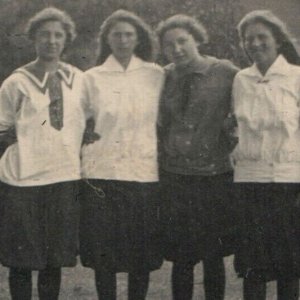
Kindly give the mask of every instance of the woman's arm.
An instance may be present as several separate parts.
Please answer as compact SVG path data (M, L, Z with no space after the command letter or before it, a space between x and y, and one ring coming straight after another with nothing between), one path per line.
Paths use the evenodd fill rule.
M90 144L100 139L100 135L98 134L94 131L95 127L95 120L93 115L93 111L91 105L90 96L91 92L90 90L91 88L89 84L90 83L87 74L84 74L83 77L82 87L81 94L81 101L83 106L86 119L86 127L84 132L82 144Z
M0 90L0 142L2 147L4 146L5 148L17 141L16 126L15 128L16 117L18 110L19 110L24 96L18 86L18 82L11 77L4 82Z

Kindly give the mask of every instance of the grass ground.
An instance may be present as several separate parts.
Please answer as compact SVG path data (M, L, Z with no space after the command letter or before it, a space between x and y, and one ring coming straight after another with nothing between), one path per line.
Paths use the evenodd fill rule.
M60 300L97 300L94 285L93 273L91 270L84 268L79 264L76 268L64 269L63 272L63 279L60 297ZM156 271L151 274L151 280L147 300L166 300L171 299L170 280L171 263L165 262L160 270ZM225 258L227 280L226 289L226 300L237 300L242 299L242 281L236 277L232 265L232 257ZM195 279L194 300L204 300L203 291L203 286L202 269L201 264L197 264L195 271ZM0 300L10 300L8 289L7 278L7 269L0 266ZM127 299L126 295L127 283L126 274L118 274L118 300L123 300ZM268 287L268 300L276 300L275 293L274 283L271 283ZM34 281L33 300L37 300L36 279L36 274L34 274Z

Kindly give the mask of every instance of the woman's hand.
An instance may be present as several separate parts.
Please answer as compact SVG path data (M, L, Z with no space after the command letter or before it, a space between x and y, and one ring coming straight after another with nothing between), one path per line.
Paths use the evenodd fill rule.
M7 130L0 133L0 140L1 144L7 147L17 142L17 139L16 130L14 126L12 127L11 127Z
M13 144L17 142L17 139L15 127L12 127L8 129L8 130L0 132L0 157L1 157L8 147Z
M83 140L83 144L87 145L88 144L94 143L96 141L100 139L100 135L94 132L92 132L86 129L84 133Z
M230 146L231 150L233 150L238 142L237 129L237 121L234 115L232 114L228 114L223 123L223 130L228 137L229 138Z
M86 128L83 137L83 141L82 143L86 145L91 144L100 139L101 137L98 133L94 132L95 124L95 123L94 119L90 118L92 119L87 120L86 124Z

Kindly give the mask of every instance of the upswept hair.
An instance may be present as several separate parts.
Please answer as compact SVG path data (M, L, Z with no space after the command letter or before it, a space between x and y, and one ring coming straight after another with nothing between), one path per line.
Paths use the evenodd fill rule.
M40 11L29 20L27 25L26 32L28 36L29 39L34 40L37 31L42 24L49 21L57 21L61 23L66 33L66 46L68 46L75 39L76 35L76 29L75 24L70 16L65 12L54 7L49 7Z
M168 30L177 28L181 28L185 30L191 34L195 40L196 41L200 43L198 44L204 44L208 42L208 36L207 32L205 28L199 21L192 17L187 15L182 14L178 14L170 17L164 21L160 22L157 28L157 34L159 38L160 44L161 45L162 45L162 41L165 34Z
M100 37L100 54L98 60L98 64L102 64L112 52L108 43L108 36L112 27L116 25L119 22L124 22L128 23L133 26L136 30L138 39L138 43L134 51L135 55L143 60L148 61L152 61L154 57L154 37L152 32L149 26L139 17L135 14L131 12L124 10L120 9L111 14L103 23L100 28L99 39Z
M289 63L300 65L300 58L292 39L291 35L288 30L285 24L275 15L269 10L255 10L245 15L238 25L238 30L241 46L245 49L244 45L245 43L245 34L246 30L249 25L257 23L261 23L270 29L272 33L274 38L279 46L278 53L283 55ZM247 52L245 51L248 56Z

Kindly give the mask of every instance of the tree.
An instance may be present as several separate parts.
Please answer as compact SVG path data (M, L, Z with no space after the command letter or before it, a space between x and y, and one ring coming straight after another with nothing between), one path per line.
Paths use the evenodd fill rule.
M237 36L235 28L240 16L241 5L239 0L125 0L46 0L42 1L38 0L0 0L0 66L1 70L0 77L1 81L12 72L15 68L26 63L34 58L34 47L26 38L24 31L27 22L30 17L38 11L47 6L55 6L68 12L72 17L77 25L78 37L70 51L66 53L66 59L83 69L87 69L95 64L98 53L98 48L97 35L101 24L105 18L117 9L122 8L130 10L138 14L155 29L159 21L178 13L184 13L195 17L202 22L207 29L210 36L210 41L203 49L204 52L218 57L227 58L239 63L241 59Z

